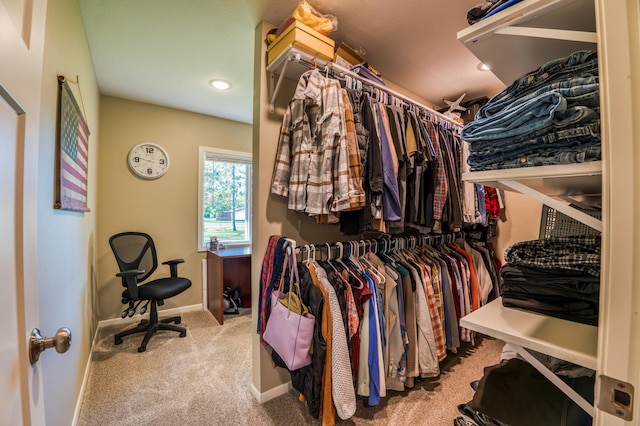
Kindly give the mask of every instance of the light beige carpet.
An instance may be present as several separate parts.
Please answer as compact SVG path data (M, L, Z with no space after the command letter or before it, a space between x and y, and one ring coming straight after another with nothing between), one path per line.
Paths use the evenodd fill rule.
M100 329L92 358L87 386L79 416L78 426L109 425L285 425L322 424L310 416L294 391L261 405L251 396L251 340L253 333L250 315L226 316L224 326L220 326L208 311L193 311L182 314L183 323L188 329L186 338L179 338L177 333L162 331L151 339L144 354L136 352L143 335L128 336L121 345L115 346L112 335L126 326L114 326ZM503 342L485 337L476 347L467 345L457 354L450 354L441 365L442 373L438 378L418 381L414 389L403 392L390 392L378 407L365 407L360 399L354 418L344 421L336 417L337 425L451 425L458 414L457 405L469 401L473 393L468 383L481 378L483 367L498 362Z

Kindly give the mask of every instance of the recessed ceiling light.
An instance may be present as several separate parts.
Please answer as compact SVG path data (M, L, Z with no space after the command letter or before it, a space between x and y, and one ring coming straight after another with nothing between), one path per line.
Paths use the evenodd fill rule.
M477 68L483 71L489 71L490 69L490 67L486 64L484 63L480 63Z
M231 84L228 82L224 80L215 79L210 81L211 86L219 90L226 90L230 88Z

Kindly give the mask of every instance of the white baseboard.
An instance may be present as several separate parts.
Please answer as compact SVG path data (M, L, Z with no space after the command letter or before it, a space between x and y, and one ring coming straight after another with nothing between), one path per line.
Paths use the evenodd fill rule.
M96 326L96 331L94 334L89 355L87 361L81 386L75 408L73 417L72 426L77 426L80 411L83 400L84 395L88 380L93 352L94 347L95 347L98 334L97 330L100 326L99 323L97 328Z
M261 393L256 388L252 382L250 389L252 394L257 401L261 404L265 403L273 399L288 393L289 390L293 389L291 382L288 382L280 385L265 392Z

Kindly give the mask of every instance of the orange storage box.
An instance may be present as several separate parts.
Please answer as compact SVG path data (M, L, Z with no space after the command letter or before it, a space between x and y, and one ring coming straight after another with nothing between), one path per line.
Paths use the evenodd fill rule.
M331 39L312 29L299 21L295 21L267 47L267 64L269 64L276 58L290 45L292 45L300 49L310 53L322 59L333 60L334 54L335 42Z

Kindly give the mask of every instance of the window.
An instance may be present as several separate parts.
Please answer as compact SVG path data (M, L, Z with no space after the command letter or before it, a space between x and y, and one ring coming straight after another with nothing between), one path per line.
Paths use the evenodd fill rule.
M216 236L219 242L226 246L239 245L247 245L251 243L251 196L252 158L250 153L239 152L207 147L200 147L199 154L200 161L199 174L200 178L199 191L198 225L199 233L198 243L201 250L206 250L211 237Z

